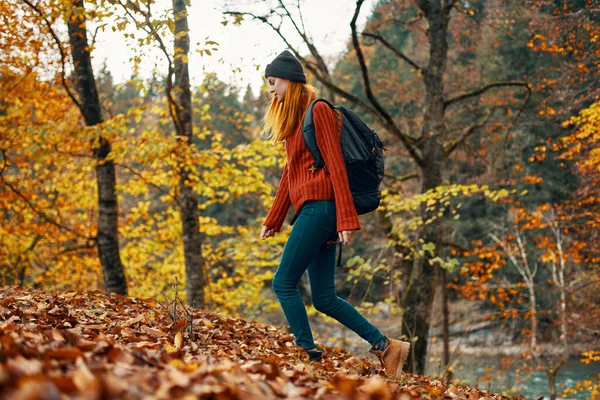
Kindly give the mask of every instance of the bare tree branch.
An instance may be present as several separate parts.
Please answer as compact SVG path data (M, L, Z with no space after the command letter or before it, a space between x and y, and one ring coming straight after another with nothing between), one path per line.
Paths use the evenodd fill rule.
M389 179L399 183L413 179L414 179L418 178L418 174L415 172L410 172L412 173L405 174L399 177L396 177L392 175L387 174L383 174L386 179Z
M379 120L386 129L395 136L399 137L401 141L413 158L418 164L422 163L420 155L412 144L412 138L402 132L395 124L390 115L386 113L388 117L388 119L374 107L351 93L334 84L329 76L325 76L314 64L307 61L292 45L283 34L281 30L281 26L277 26L269 20L270 15L257 15L251 12L231 11L225 11L223 14L237 16L248 16L265 24L271 27L294 54L297 59L305 66L307 70L313 74L316 79L333 92L363 108L367 112L371 114L378 120Z
M92 34L90 46L93 47L95 46L96 38L97 34L99 30L104 28L107 24L103 24L96 27L93 34Z
M299 0L297 2L297 7L300 17L300 19L303 31L306 32L305 24L303 15L301 7L301 1Z
M444 109L453 104L460 101L473 97L477 96L493 88L497 87L501 87L518 86L525 87L529 94L527 99L529 99L531 92L531 86L528 82L522 81L501 81L499 82L494 82L486 85L482 87L469 92L467 92L449 99L444 102Z
M394 16L391 16L387 18L383 18L377 21L369 21L369 25L373 30L377 30L386 25L390 23L397 23L409 27L422 20L423 16L420 12L417 16L408 20L404 20ZM416 28L420 28L419 24Z
M402 59L410 65L415 69L421 73L423 72L423 69L415 62L395 47L384 38L380 35L366 32L362 32L362 36L370 37L375 39L379 41L386 47L392 51L397 56Z
M300 36L309 49L312 56L315 57L318 66L323 74L330 78L329 71L325 62L316 48L312 42L308 37L306 32L304 29L304 21L302 21L303 27L303 31L299 28L296 22L282 0L279 0L280 6L282 7L291 23L292 23L296 31ZM298 3L298 7L300 10L300 6Z
M518 249L520 253L522 261L522 264L518 261L509 244L502 240L492 233L488 233L489 237L496 243L501 246L506 253L515 268L519 273L529 288L533 287L533 277L536 275L531 272L527 258L525 254L524 247L522 242L520 236L521 235L517 236L518 242Z
M512 130L513 127L515 126L518 119L522 114L531 97L532 93L530 86L531 85L527 85L527 93L524 101L521 107L513 119L507 124L507 128L505 136L504 145L505 149L507 144L509 135Z
M451 247L455 249L459 250L466 253L470 251L469 249L463 246L457 244L453 242L447 241L449 240L444 240L442 243L442 245L447 247Z
M465 17L471 19L477 26L481 26L481 21L476 18L474 12L473 14L472 9L468 10L466 10L463 8L459 7L459 2L456 2L452 0L449 0L452 4L447 7L446 6L444 10L448 16L453 7L459 13L465 15Z
M89 241L84 244L82 244L74 246L68 246L57 253L58 254L62 255L67 253L85 249L95 249L96 247L93 241ZM58 258L55 255L54 259Z
M60 40L57 35L53 30L51 22L46 18L44 14L37 6L33 4L28 0L21 0L26 4L33 10L42 18L59 49L61 60L61 82L67 93L67 94L78 108L83 116L84 115L82 107L75 96L71 91L67 83L65 73L65 61L66 55L63 48Z
M367 67L358 38L356 27L356 23L361 7L365 0L357 0L356 7L353 17L350 23L352 34L352 41L359 63L363 80L365 94L373 106L382 117L389 123L392 119L385 109L380 105L373 92L371 86Z
M380 116L384 119L387 127L391 129L394 134L399 137L405 147L411 156L418 165L423 165L423 160L407 137L399 129L394 122L392 117L381 105L376 98L371 88L368 71L364 57L358 38L356 27L357 19L364 0L357 0L354 14L350 24L352 35L352 41L361 70L365 93L367 97Z
M60 142L58 142L53 145L54 150L58 153L72 157L86 159L95 159L94 155L92 154L86 153L88 154L83 154L65 151L59 149Z
M562 14L554 15L550 16L550 18L555 19L559 19L578 16L582 14L589 13L591 17L591 14L600 13L600 8L583 8L575 12Z
M463 142L478 129L486 124L489 120L492 114L490 110L487 110L486 115L484 119L464 129L462 133L459 138L453 141L445 147L444 152L446 158L448 158L457 148L461 143L465 143Z
M280 27L275 26L272 22L269 21L267 16L259 16L248 12L228 11L224 14L232 15L249 16L264 23L272 28L284 42L288 48L292 51L297 59L301 61L304 66L314 75L316 79L328 88L346 99L358 105L368 112L378 117L380 117L375 109L356 96L342 89L336 85L329 79L322 75L317 68L306 60L291 44L282 33Z

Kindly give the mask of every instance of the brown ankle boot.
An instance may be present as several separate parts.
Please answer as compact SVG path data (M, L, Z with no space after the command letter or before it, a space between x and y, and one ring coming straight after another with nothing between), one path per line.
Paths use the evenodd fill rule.
M398 378L402 371L403 364L405 363L410 351L410 343L394 339L388 339L390 344L383 350L377 349L372 347L369 351L377 356L385 370L386 376L394 378Z

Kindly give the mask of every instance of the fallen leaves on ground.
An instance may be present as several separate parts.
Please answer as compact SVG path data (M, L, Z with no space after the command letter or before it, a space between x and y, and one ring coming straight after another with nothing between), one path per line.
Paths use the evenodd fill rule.
M48 292L11 287L0 289L0 398L26 400L78 399L84 400L117 399L292 399L432 399L437 398L475 400L499 399L504 397L477 389L452 385L448 386L435 379L406 373L398 380L386 378L378 364L367 359L358 359L344 350L327 347L324 360L309 363L294 344L293 336L271 326L226 317L194 309L191 329L185 318L174 321L170 312L155 300L132 298L98 292Z

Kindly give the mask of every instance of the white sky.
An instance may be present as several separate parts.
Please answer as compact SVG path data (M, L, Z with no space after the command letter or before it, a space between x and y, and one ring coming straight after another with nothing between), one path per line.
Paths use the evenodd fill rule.
M265 66L278 54L285 49L285 44L271 28L260 22L250 21L248 16L241 26L230 24L222 26L223 17L222 10L227 9L242 11L252 11L258 14L272 1L240 0L234 1L230 0L226 3L247 4L236 7L225 7L226 0L190 0L188 23L190 28L191 48L189 62L192 85L200 84L205 72L216 72L220 80L241 87L251 84L256 94L262 84L262 76ZM349 24L355 9L355 0L301 0L302 11L307 31L312 37L316 46L328 62L333 62L342 53L350 39L350 29ZM113 32L108 25L103 32L99 31L96 38L96 45L93 51L94 72L98 72L105 61L116 83L125 81L131 76L133 64L130 60L137 45L133 40L123 38L123 32ZM166 75L166 64L160 59L160 51L144 49L142 75L149 76L152 70L158 69L161 75ZM377 0L367 0L362 7L358 22L359 30L363 27ZM207 39L219 43L218 50L210 56L201 57L197 52ZM301 42L299 36L293 33L288 25L288 40L297 47ZM171 7L171 0L156 0L155 9ZM301 47L301 54L308 54L306 47ZM291 6L290 12L294 12L296 8Z

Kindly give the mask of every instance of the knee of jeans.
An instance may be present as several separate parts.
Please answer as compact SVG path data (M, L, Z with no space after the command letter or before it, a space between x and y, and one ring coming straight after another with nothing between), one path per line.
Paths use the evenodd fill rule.
M335 294L331 296L317 296L313 297L313 304L316 310L327 315L328 315L334 311L338 298Z
M281 296L285 296L292 288L291 288L287 285L286 285L285 281L280 275L276 274L275 275L272 280L272 288L278 298L281 298Z
M281 279L277 276L279 275L275 274L272 280L272 289L278 297L282 289L282 284Z

